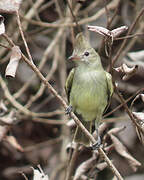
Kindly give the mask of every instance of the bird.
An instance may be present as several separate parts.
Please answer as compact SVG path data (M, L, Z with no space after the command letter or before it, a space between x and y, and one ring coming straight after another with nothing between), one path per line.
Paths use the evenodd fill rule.
M89 42L85 37L82 32L77 34L75 41L74 48L72 55L67 59L74 62L76 66L71 70L66 80L65 87L66 92L69 105L67 112L73 111L88 131L91 133L94 128L92 128L94 124L97 134L98 132L98 128L102 119L103 113L109 103L110 100L113 93L113 89L112 78L111 74L105 71L102 65L100 57L98 53L91 46ZM74 141L81 144L85 146L91 146L91 143L87 136L82 132L81 128L77 126L74 136ZM99 133L98 136L98 141L100 141ZM100 143L102 142L97 142Z

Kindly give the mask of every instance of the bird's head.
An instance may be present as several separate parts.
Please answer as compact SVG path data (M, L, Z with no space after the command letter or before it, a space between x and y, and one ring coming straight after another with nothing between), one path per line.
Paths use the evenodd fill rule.
M95 63L95 62L100 60L100 58L98 54L96 52L90 45L87 39L85 39L84 35L81 33L79 33L76 37L75 45L74 46L74 50L72 54L68 59L73 61L77 64L91 64Z

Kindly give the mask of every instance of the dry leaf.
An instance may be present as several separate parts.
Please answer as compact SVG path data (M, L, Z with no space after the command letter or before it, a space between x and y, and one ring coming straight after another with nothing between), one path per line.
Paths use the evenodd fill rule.
M41 167L39 165L38 167L39 169L38 170L33 168L33 174L34 172L33 179L34 180L49 180L48 175L45 175Z
M142 102L144 102L144 94L138 94L133 100L131 104L131 109L133 105L134 106L135 101L140 98L141 98Z
M111 36L111 31L103 27L97 26L88 26L88 30L96 32L100 34L100 35L107 36Z
M136 119L140 121L139 124L141 124L144 128L144 113L142 112L132 112L134 116L134 117L138 118Z
M88 26L88 30L96 32L105 37L105 43L106 41L105 48L105 52L108 57L109 55L107 47L108 49L108 47L110 48L113 43L113 40L122 33L128 29L128 27L126 26L122 26L113 30L109 30L103 27L99 26Z
M115 149L119 155L120 155L126 159L133 170L134 171L136 171L138 166L141 166L141 163L131 156L130 153L129 154L125 146L121 143L117 137L111 134L110 135L111 139L113 142Z
M112 32L114 38L118 37L118 36L128 29L128 27L126 26L121 26L121 27L114 29L110 32Z
M144 102L144 94L140 94L140 96L143 102Z
M131 77L136 73L138 69L138 65L133 66L135 67L130 68L125 64L123 64L123 70L125 74L122 79L125 80L127 80Z
M20 5L22 1L23 0L0 0L0 12L7 13L13 13L19 10Z
M96 159L97 158L93 157L87 160L81 164L80 165L77 169L75 174L73 180L79 180L82 175L92 167L93 167L94 163Z
M21 51L19 47L18 46L14 46L12 49L12 52L9 63L8 64L5 72L5 76L8 77L15 77L17 68L19 63L19 61L21 58Z
M110 130L109 130L107 134L110 134L108 135L113 134L117 134L122 131L126 128L124 125L123 127L119 127L113 128Z
M5 32L4 17L0 15L0 35L4 34Z
M20 144L19 144L14 136L7 136L6 135L5 140L10 144L16 149L21 152L25 151L24 150Z
M142 112L132 112L133 115L136 121L139 126L136 127L136 131L139 139L144 146L144 113Z
M124 75L122 79L126 81L127 80L131 77L136 73L138 69L138 65L136 65L132 67L131 68L126 65L127 64L123 64L119 67L118 68L114 68L117 72L121 72L125 74Z
M101 171L105 169L108 165L106 162L101 162L103 163L99 163L96 167L99 171Z
M113 30L111 30L111 31L103 27L97 26L88 26L88 30L96 32L102 35L107 37L111 37L113 39L117 37L122 33L128 29L128 27L126 26L122 26Z

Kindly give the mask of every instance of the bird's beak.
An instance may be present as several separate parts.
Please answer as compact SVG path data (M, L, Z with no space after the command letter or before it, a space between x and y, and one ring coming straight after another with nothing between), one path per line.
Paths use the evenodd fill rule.
M76 60L76 61L81 59L80 58L80 57L76 55L73 55L69 57L68 60L73 60L71 61Z

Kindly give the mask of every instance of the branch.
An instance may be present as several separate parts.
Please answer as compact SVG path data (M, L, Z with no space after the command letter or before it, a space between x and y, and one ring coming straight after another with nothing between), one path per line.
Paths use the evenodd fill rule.
M46 79L41 73L37 67L22 53L22 57L23 59L35 73L43 83L47 86L49 90L59 101L63 106L66 110L68 107L67 103L63 100L63 99L57 92L49 83ZM107 163L108 165L115 175L119 180L123 180L122 176L120 174L116 168L110 160L102 149L103 148L99 148L98 150L100 154L104 159ZM94 145L96 142L95 138L93 137L80 121L73 112L70 113L71 117L72 118L73 118L77 125L78 126L80 127L83 132L90 140ZM7 35L6 38L11 45L15 45L14 44Z

